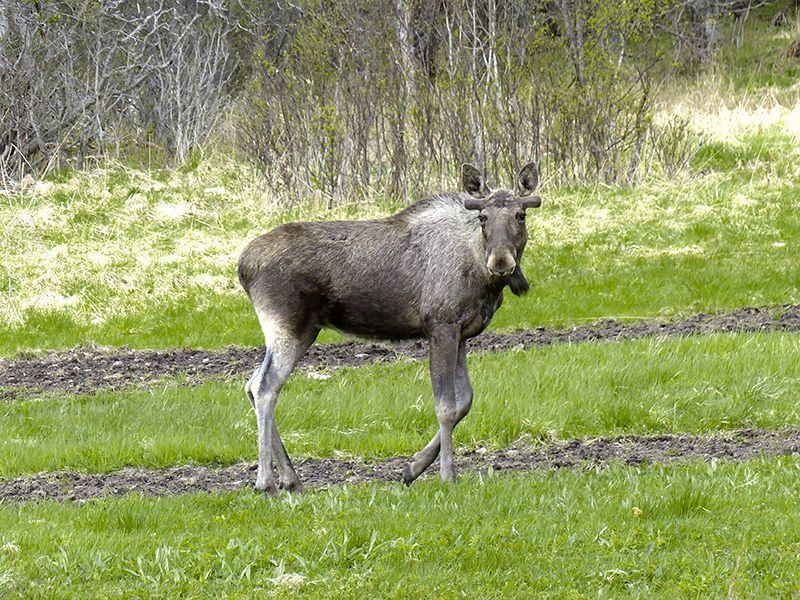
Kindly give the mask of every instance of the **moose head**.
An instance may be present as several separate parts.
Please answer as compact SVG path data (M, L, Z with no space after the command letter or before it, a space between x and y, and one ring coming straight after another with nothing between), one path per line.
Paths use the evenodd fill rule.
M522 168L518 176L515 192L505 189L490 190L486 185L485 180L480 171L472 165L466 164L462 165L462 184L464 189L471 197L466 199L464 203L466 209L476 211L482 229L486 264L488 270L493 277L507 277L513 274L527 242L526 209L541 207L541 197L532 195L538 184L538 165L534 162L530 162Z

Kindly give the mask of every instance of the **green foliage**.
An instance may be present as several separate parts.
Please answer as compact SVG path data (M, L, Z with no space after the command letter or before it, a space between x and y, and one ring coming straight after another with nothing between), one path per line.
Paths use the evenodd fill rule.
M725 44L721 46L713 63L709 68L713 76L721 79L738 94L751 95L766 91L775 96L791 98L797 95L791 93L800 72L800 62L795 58L786 56L786 50L797 34L797 24L790 21L796 21L797 15L796 11L789 11L788 16L790 23L781 27L773 27L770 22L781 7L779 3L770 2L753 10L743 31L741 44ZM707 71L702 76L709 76Z
M741 156L734 147L730 144L722 142L710 142L703 145L694 158L694 163L701 168L708 168L720 171L724 171L734 169L742 165L740 163Z
M189 173L196 172L203 159L203 155L201 149L197 148L192 148L183 164L179 168L180 172L185 173Z
M784 169L782 158L788 153L792 153L797 145L794 138L784 135L777 131L767 131L743 135L738 139L727 141L710 141L703 144L693 158L693 167L698 171L713 170L725 173L730 173L745 169L749 170L767 167L772 171L776 169L785 172L780 175L791 175L791 171Z

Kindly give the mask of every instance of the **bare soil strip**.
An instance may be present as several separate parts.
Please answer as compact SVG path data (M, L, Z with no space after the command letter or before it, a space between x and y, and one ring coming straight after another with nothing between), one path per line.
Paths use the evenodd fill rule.
M633 465L695 460L723 460L742 461L759 457L774 457L800 453L800 427L775 431L750 429L709 436L675 435L641 436L630 435L553 443L536 448L511 448L490 452L470 452L457 457L457 465L461 473L512 471L522 472L534 470L564 468L589 468L617 463ZM240 463L222 468L189 465L163 469L128 468L105 474L89 474L65 471L46 473L0 481L0 501L13 503L47 500L79 502L101 497L116 497L131 493L153 496L167 496L197 492L220 492L252 487L255 480L256 464ZM372 463L332 459L308 459L297 462L297 472L308 489L317 489L345 483L352 484L367 482L400 482L406 458L399 457ZM431 468L426 477L435 476L436 468Z
M219 350L178 349L162 351L148 351L121 349L80 348L37 356L0 359L0 401L32 393L56 392L74 394L92 393L105 389L122 389L128 387L149 387L166 378L184 374L192 384L216 377L249 376L261 360L263 351L258 348L229 347ZM756 308L746 308L719 314L699 314L671 321L644 321L630 323L608 320L569 329L552 329L540 328L507 333L487 332L469 341L470 352L491 352L563 343L577 343L599 340L627 340L646 337L679 336L720 332L800 331L800 304ZM408 341L392 344L361 342L312 346L301 361L301 367L330 369L393 361L404 358L419 359L428 355L425 341Z

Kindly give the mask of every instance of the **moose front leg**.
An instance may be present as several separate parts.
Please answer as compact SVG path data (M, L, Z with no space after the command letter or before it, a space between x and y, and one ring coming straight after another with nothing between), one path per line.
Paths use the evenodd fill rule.
M453 462L453 431L457 421L456 384L456 373L458 358L460 333L458 328L450 326L440 326L435 328L429 337L430 347L430 368L432 384L435 400L435 409L439 423L440 461L440 475L444 481L456 482L456 474Z
M469 378L467 367L467 354L466 340L462 339L459 344L458 357L455 376L456 411L456 422L454 428L467 415L471 408L473 397L473 390ZM421 475L433 462L439 454L441 434L439 430L424 448L414 455L411 461L406 465L403 476L404 484L409 485Z

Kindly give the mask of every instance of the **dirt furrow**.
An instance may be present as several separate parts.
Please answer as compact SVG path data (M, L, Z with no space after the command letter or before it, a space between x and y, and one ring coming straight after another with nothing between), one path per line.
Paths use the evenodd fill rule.
M774 457L800 453L800 427L775 431L754 429L742 430L710 436L674 435L640 436L632 435L551 443L536 448L516 447L490 452L472 451L457 457L457 464L461 473L516 471L562 468L584 468L619 463L632 465L694 460L725 460L740 461L761 457ZM255 479L256 464L241 463L226 467L184 466L162 469L129 468L105 474L91 474L63 471L5 480L0 480L0 502L26 502L40 500L50 500L80 502L99 497L112 497L135 493L151 496L166 496L196 492L219 492L251 487ZM354 484L372 481L385 482L399 482L406 458L398 457L372 463L332 459L308 459L297 462L297 471L307 488L316 489L345 483ZM436 469L432 467L426 477L434 476Z
M151 386L165 378L184 374L192 384L211 378L249 375L259 362L263 351L258 348L229 347L219 350L178 349L162 351L86 348L50 353L39 356L0 359L0 401L32 393L58 392L76 394L136 386ZM507 333L487 332L469 341L470 352L491 352L561 343L578 343L587 341L633 339L647 337L703 334L715 332L800 331L800 304L756 308L746 308L719 314L701 314L669 321L644 321L629 323L607 320L567 329L552 329L540 328ZM301 361L301 367L332 369L344 366L357 366L406 358L417 359L426 357L427 349L424 341L408 341L392 344L361 342L312 346Z

